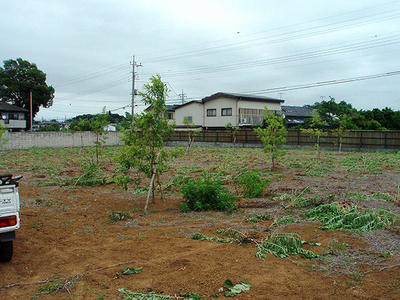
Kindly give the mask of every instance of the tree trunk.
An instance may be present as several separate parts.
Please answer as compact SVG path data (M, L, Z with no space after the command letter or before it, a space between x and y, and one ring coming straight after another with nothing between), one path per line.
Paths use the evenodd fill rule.
M158 187L159 185L159 190L161 195L161 199L164 200L164 196L162 187L159 176L159 173L157 172L156 176Z
M342 148L342 138L339 138L339 154L341 152Z
M148 190L146 201L145 207L144 209L144 213L147 214L147 210L149 202L150 197L150 193L153 192L153 198L154 196L154 188L153 190L155 175L156 175L156 171L154 170L152 175ZM154 198L153 199L154 201Z
M317 157L319 161L320 158L320 136L317 136Z

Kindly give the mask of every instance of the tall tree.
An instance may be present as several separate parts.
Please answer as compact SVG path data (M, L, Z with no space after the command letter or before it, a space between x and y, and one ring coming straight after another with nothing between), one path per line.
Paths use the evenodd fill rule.
M0 67L0 100L30 110L30 92L32 92L32 112L33 118L39 111L40 107L49 107L53 104L54 92L55 92L53 87L46 84L46 74L37 68L36 64L30 62L17 57L16 61L11 59L4 61L4 68ZM30 115L28 112L27 119L27 128L30 128Z

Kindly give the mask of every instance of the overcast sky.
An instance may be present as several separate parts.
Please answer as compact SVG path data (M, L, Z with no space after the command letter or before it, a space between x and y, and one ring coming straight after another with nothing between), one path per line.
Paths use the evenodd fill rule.
M370 0L345 1L301 0L259 0L231 1L149 0L143 1L103 0L69 1L40 0L1 0L0 5L1 61L20 57L34 63L47 74L47 83L56 89L53 107L39 111L36 119L69 118L79 114L101 112L103 108L122 114L131 108L115 110L130 104L132 55L144 66L138 67L136 85L139 90L152 74L159 73L170 89L168 104L174 102L183 89L188 101L205 97L217 92L257 93L266 96L285 99L285 105L306 105L331 97L348 102L359 109L383 108L387 106L396 110L400 110L400 75L313 88L267 93L267 89L379 74L400 70L400 1ZM140 99L136 98L139 110L143 109Z

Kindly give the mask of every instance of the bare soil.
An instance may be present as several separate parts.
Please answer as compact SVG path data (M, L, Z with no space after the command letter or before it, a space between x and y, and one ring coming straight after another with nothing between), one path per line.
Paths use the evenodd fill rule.
M93 187L39 186L38 182L49 182L56 176L60 177L81 175L79 165L68 160L74 155L65 150L61 153L53 152L41 158L43 165L30 168L37 156L28 151L4 153L0 170L25 175L20 187L20 196L23 206L21 212L21 227L14 242L14 256L11 262L0 264L0 299L99 299L123 299L118 288L127 288L132 291L151 291L166 295L194 292L205 298L214 296L227 278L236 284L242 281L251 282L252 288L234 298L239 299L400 299L400 233L398 227L360 234L346 232L321 230L319 223L302 221L301 223L281 226L271 226L273 219L257 223L246 222L246 218L257 213L267 213L274 217L290 213L295 216L301 216L301 210L288 211L272 199L274 195L301 191L307 187L311 188L310 194L326 202L335 194L335 201L348 201L344 193L352 191L361 193L384 192L396 196L399 179L399 165L380 160L381 173L353 173L339 163L349 154L323 153L322 160L333 160L334 164L329 171L316 176L306 175L307 167L289 167L290 163L312 159L314 153L307 151L292 151L282 163L278 171L269 172L269 161L263 161L262 149L231 149L228 157L224 149L198 149L192 154L183 156L175 161L171 171L163 177L164 183L180 172L179 167L191 168L198 165L204 168L224 166L236 155L243 168L260 168L271 180L264 196L256 199L239 199L237 204L241 207L232 214L221 212L200 212L182 213L177 209L182 197L178 189L170 189L164 201L158 197L147 215L143 214L145 195L122 190L114 184ZM310 260L296 255L282 260L268 253L266 260L254 256L257 250L255 243L220 243L190 239L194 231L217 237L216 230L232 228L252 235L256 241L261 241L272 232L297 232L304 240L319 242L321 246L304 246L324 258ZM324 255L332 242L345 243L350 247L335 255ZM111 222L110 217L112 211L130 211L130 216L120 222ZM124 267L144 267L140 274L120 275ZM398 203L380 201L378 206L399 212ZM46 170L56 157L58 166L57 175L50 175ZM55 284L60 281L65 287L53 292L48 284ZM362 201L355 202L362 207L372 207L377 200L368 200L364 206ZM230 179L225 182L232 192L239 193ZM236 173L235 166L230 166L227 173ZM114 170L110 159L108 170ZM393 161L400 161L396 155Z

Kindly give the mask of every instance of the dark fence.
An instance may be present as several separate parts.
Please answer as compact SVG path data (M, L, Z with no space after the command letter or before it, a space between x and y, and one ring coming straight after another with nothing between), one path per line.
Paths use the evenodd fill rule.
M375 149L389 150L400 149L400 131L387 131L365 130L351 130L342 138L342 149L362 150ZM202 130L195 136L195 142L216 143L234 143L234 134L228 130ZM316 138L311 138L309 135L302 133L300 129L289 129L288 132L286 145L291 146L314 146L316 142ZM250 129L242 129L237 131L236 136L236 144L262 144L254 131ZM329 132L320 138L320 147L331 148L338 147L339 143L339 138L333 132ZM173 142L177 141L188 142L188 131L176 131L168 140Z

